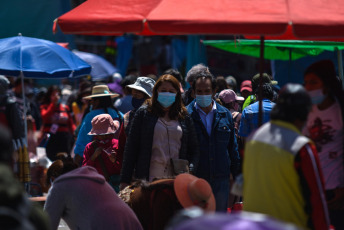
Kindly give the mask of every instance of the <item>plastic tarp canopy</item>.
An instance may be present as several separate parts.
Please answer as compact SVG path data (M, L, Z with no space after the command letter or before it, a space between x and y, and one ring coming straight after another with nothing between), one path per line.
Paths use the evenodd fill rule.
M287 15L287 6L284 0L248 0L240 1L240 5L237 0L190 0L186 1L178 0L130 0L126 1L120 0L89 0L58 18L57 22L59 26L64 33L88 34L101 35L115 35L123 33L141 33L147 31L152 34L239 34L243 33L256 34L268 34L283 33L286 29L288 20Z
M56 22L64 33L106 35L116 35L124 33L141 33L147 30L152 34L234 34L257 35L280 35L286 32L288 25L292 25L292 31L297 38L323 38L344 37L344 15L339 9L344 8L344 1L340 0L265 0L210 0L190 0L186 1L178 0L89 0L58 18Z
M119 0L88 0L72 10L59 17L56 22L64 33L98 35L118 35L124 33L141 33L144 29L144 21L151 10L158 5L161 0L125 0L127 1Z
M267 40L300 40L319 41L327 41L344 42L344 37L330 37L332 38L321 37L310 39L312 38L302 38L298 39L294 34L292 25L288 25L286 32L282 34L278 35L270 35L264 36L264 39ZM260 39L260 36L258 35L245 35L244 37L245 39L258 40Z
M318 55L324 51L329 51L344 50L344 42L336 42L314 41L283 40L265 40L264 43L264 58L270 60L295 60L307 56L314 56ZM244 40L240 39L238 40L211 40L203 41L203 44L217 48L223 50L234 53L240 54L247 55L259 58L260 56L260 40Z

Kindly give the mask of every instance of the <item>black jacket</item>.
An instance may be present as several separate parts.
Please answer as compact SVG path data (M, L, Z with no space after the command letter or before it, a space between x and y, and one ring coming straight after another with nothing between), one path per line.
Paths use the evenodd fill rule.
M149 112L146 105L139 108L134 115L125 147L123 159L123 163L121 173L121 182L130 183L135 168L135 179L149 179L150 160L151 160L153 137L155 124L157 123L158 117ZM182 137L179 158L188 160L193 171L195 171L197 167L199 159L199 148L197 138L197 136L192 119L188 114L184 120L179 120L183 132Z
M8 95L1 95L0 98L0 113L2 113L2 117L6 118L7 122L4 122L8 124L3 124L3 125L7 126L11 133L13 139L17 140L25 137L24 125L24 121L19 108L16 102L15 98ZM1 124L4 121L0 121Z

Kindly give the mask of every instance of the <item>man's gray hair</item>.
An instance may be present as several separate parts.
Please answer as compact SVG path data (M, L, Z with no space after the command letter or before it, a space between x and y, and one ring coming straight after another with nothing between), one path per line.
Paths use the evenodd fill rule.
M193 81L194 81L197 76L198 75L203 72L207 72L210 73L209 68L203 64L196 64L198 65L194 65L188 72L186 76L186 81L190 83L191 85Z

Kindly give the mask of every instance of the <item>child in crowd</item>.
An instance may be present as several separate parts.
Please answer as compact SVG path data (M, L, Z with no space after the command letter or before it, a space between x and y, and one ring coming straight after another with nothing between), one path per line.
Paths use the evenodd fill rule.
M122 165L122 159L123 157L117 154L118 140L114 138L114 134L119 127L119 122L113 120L109 114L100 114L92 119L92 128L88 135L93 135L93 141L87 144L85 148L83 157L83 161L82 165L84 166L88 165L94 167L99 173L103 175L108 182L114 189L117 192L119 192L119 182L120 172Z

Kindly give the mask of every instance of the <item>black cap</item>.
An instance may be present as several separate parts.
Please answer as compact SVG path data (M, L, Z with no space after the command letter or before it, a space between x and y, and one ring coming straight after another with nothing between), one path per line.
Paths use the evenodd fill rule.
M299 84L289 83L280 90L278 98L275 105L270 114L271 119L277 119L292 122L296 120L306 121L309 113L312 107L311 99L309 95L303 86Z

